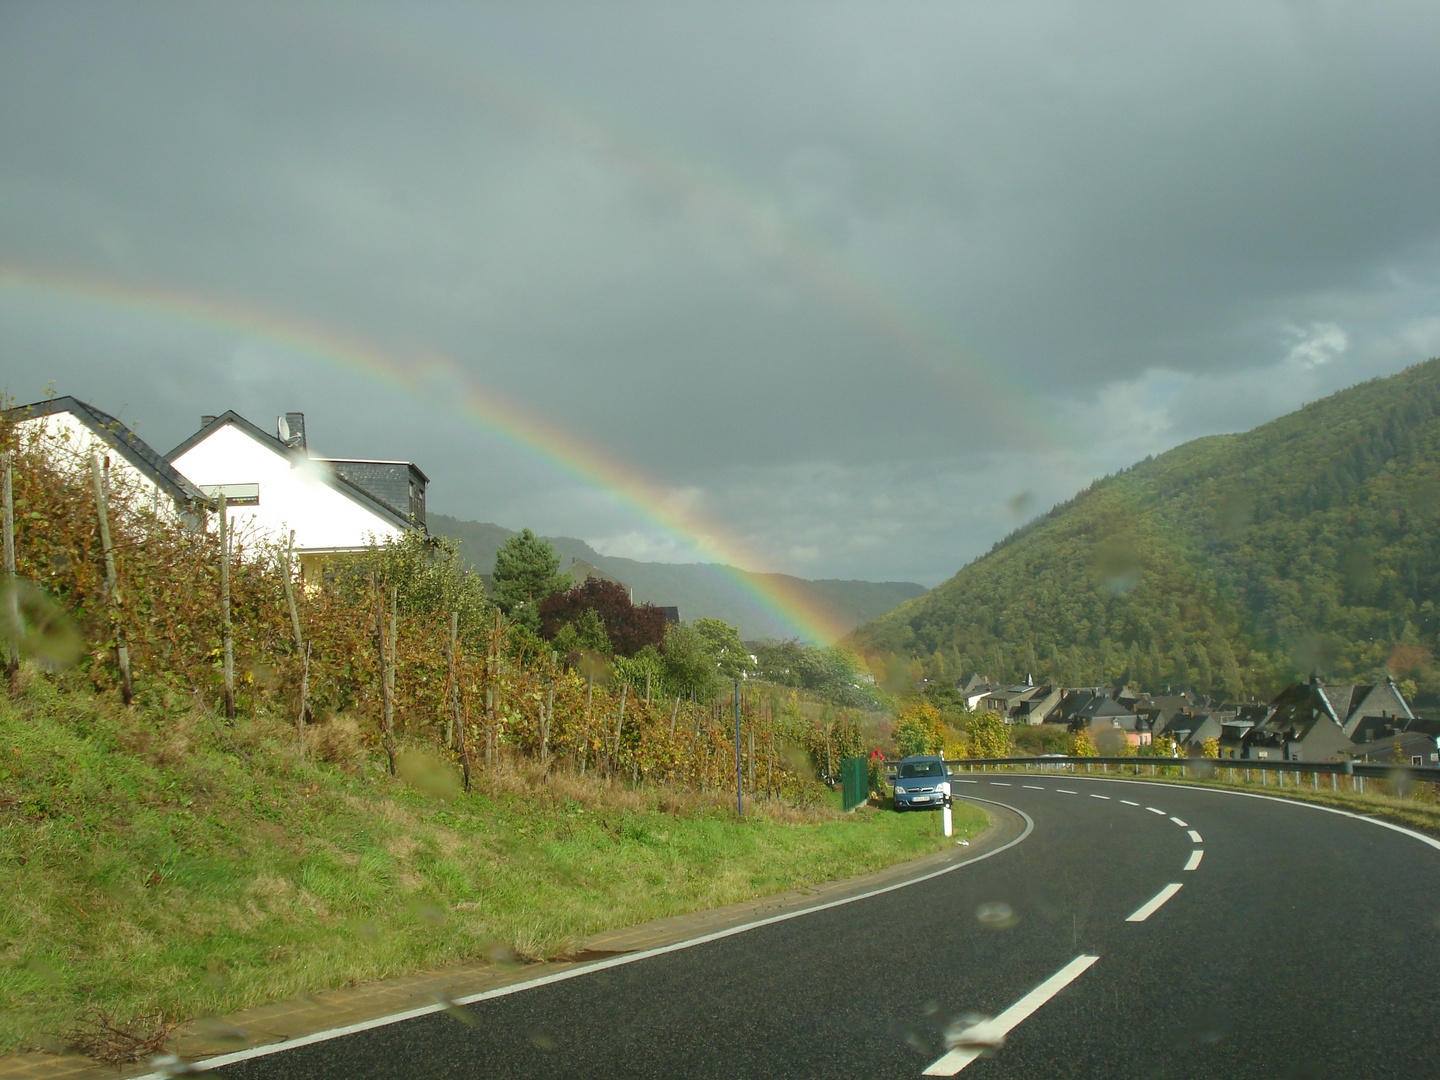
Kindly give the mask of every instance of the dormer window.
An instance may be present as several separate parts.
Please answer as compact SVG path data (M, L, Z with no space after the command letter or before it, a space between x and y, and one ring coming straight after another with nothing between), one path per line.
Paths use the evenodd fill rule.
M218 499L220 495L224 495L228 506L250 506L259 505L259 484L229 484L202 486L202 490L210 499Z

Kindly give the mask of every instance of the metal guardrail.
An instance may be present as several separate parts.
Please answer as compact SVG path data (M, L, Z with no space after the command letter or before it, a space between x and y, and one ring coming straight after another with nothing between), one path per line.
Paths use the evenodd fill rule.
M946 760L945 765L952 774L999 767L1075 772L1129 773L1133 775L1172 775L1177 768L1182 777L1194 775L1198 779L1224 778L1237 779L1241 772L1248 783L1252 773L1259 773L1261 786L1267 786L1267 776L1275 774L1277 786L1285 786L1284 778L1288 774L1295 776L1294 786L1300 786L1301 776L1310 776L1313 787L1319 788L1319 776L1329 775L1332 789L1338 786L1337 777L1351 777L1351 788L1358 779L1362 790L1365 777L1410 784L1417 781L1440 784L1440 767L1346 761L1294 761L1259 759L1137 756L1122 757L1087 757L1053 756ZM886 778L893 784L895 770L887 767Z

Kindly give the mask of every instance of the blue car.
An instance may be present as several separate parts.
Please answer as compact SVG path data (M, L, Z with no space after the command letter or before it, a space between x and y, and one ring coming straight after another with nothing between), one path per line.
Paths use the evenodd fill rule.
M902 759L898 764L894 788L894 805L896 812L907 809L951 805L951 788L948 771L942 758L937 756L915 756Z

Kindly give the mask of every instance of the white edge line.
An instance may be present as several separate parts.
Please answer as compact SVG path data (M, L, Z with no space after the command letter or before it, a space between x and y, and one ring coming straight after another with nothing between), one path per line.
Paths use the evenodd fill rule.
M1130 922L1143 922L1178 892L1182 887L1182 883L1171 883L1166 886L1157 894L1128 917L1125 921Z
M1170 820L1178 826L1182 828L1189 828L1188 823L1182 820L1179 817L1171 815Z
M1193 842L1198 844L1203 842L1201 835L1195 829L1189 829L1188 832L1189 837Z
M986 1030L998 1038L1002 1038L1041 1007L1097 961L1100 957L1093 955L1081 955L1029 992L994 1019L985 1025ZM961 1047L946 1054L926 1068L922 1075L948 1076L957 1073L981 1054L981 1049L973 1047Z
M1258 799L1296 807L1303 807L1350 818L1382 827L1419 841L1440 851L1440 840L1398 824L1373 817L1297 798L1290 798L1222 788L1204 787L1197 784L1173 783L1135 779L1109 778L1102 776L1085 776L1077 775L1071 777L1072 781L1081 781L1162 787L1172 791L1180 790ZM1121 803L1136 806L1140 804L1121 799ZM1215 759L1224 762L1232 759Z
M1194 848L1191 852L1189 859L1182 869L1185 871L1191 871L1196 869L1200 865L1203 854L1203 849L1199 848Z
M452 1005L464 1005L509 995L737 935L752 930L881 895L936 878L999 854L1021 843L1034 829L1034 819L1017 808L1001 803L994 803L1020 815L1026 824L1020 835L1001 846L968 859L917 877L852 896L773 916L651 949L620 955L523 982L453 999ZM393 1024L443 1011L448 1006L437 1003L381 1017L201 1060L195 1063L207 1070ZM165 1080L169 1073L153 1072L132 1078L136 1080Z

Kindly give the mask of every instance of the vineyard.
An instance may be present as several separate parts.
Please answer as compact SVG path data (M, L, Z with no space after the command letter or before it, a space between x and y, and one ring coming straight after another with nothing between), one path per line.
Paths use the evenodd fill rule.
M25 657L65 685L157 710L201 709L219 729L239 714L285 719L302 754L326 755L341 730L358 732L365 745L383 752L392 775L402 747L421 747L454 767L468 789L476 770L521 762L634 784L662 782L700 791L734 786L737 768L735 699L668 685L647 673L628 682L624 662L597 655L560 657L535 635L508 625L475 576L461 569L453 544L419 534L300 569L294 553L266 538L225 534L223 513L198 519L165 509L104 457L36 433L5 430L14 570L6 602L11 679ZM804 720L792 697L749 689L739 695L739 767L750 793L795 802L814 802L823 790L813 776L837 770L840 757L864 751L857 726L847 716L823 725Z

